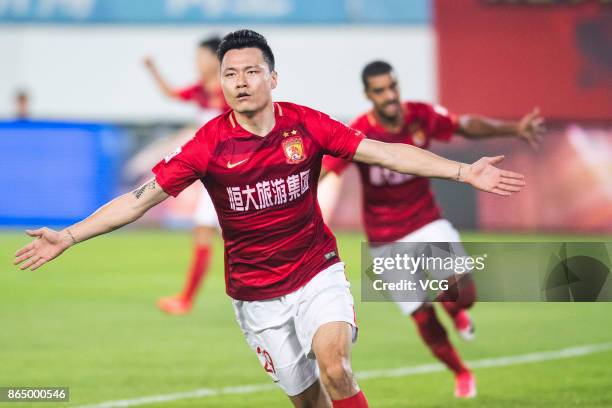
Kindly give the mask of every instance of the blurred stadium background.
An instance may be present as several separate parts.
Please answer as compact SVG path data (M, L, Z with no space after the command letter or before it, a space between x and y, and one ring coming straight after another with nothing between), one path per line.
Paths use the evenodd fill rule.
M516 141L472 142L458 139L447 145L437 144L434 151L467 162L483 155L506 154L505 166L527 174L528 188L508 201L451 182L433 183L445 215L471 240L570 240L609 241L612 233L612 2L601 0L0 0L0 185L4 193L0 203L0 325L0 385L70 385L73 405L190 391L204 387L218 394L159 402L143 401L150 406L286 406L285 396L271 388L246 394L218 392L223 388L265 383L267 379L244 343L223 290L221 251L218 241L213 269L195 311L185 319L162 316L154 307L155 298L180 286L189 255L188 231L199 187L194 187L152 211L132 229L83 244L62 259L31 275L11 271L11 255L27 239L16 232L17 227L61 226L82 219L112 197L131 188L146 176L130 167L138 152L155 142L161 143L186 126L196 127L196 107L169 100L160 93L141 63L144 55L153 55L166 78L179 87L195 82L194 51L201 38L248 26L266 35L276 55L279 85L274 98L308 105L348 121L369 108L358 75L366 62L383 58L396 67L404 99L439 102L455 113L474 113L513 120L539 105L549 128L542 149L536 153ZM362 385L375 407L470 405L488 407L541 406L612 407L612 353L608 353L573 359L478 370L481 397L461 405L450 396L451 378L443 373L364 380ZM480 304L475 312L482 338L461 350L470 361L612 341L609 304L513 304ZM389 369L432 362L410 326L390 305L358 304L363 335L354 352L357 371ZM330 223L340 232L340 245L359 299L360 212L356 171L344 178L339 201ZM404 334L395 336L399 322L405 325Z

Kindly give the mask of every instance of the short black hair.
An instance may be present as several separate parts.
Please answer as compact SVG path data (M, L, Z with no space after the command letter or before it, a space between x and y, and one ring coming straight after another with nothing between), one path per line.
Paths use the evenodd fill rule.
M393 67L388 63L384 61L380 60L376 60L367 64L362 71L362 79L363 85L366 90L368 89L368 78L389 73L393 71Z
M218 36L214 36L212 37L206 38L200 41L198 46L200 47L198 48L204 48L208 49L214 53L216 54L219 46L221 42L221 38Z
M257 48L262 52L264 59L268 66L270 71L274 71L275 61L273 53L264 36L252 30L244 29L228 33L222 40L217 50L217 55L220 61L222 61L225 54L232 49Z

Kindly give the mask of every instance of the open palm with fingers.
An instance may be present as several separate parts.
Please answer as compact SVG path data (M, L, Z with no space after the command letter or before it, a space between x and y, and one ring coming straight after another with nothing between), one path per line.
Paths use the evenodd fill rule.
M14 262L15 265L19 265L21 270L29 269L33 271L61 254L72 245L72 241L70 235L47 228L43 228L35 230L25 230L28 235L36 239L16 252Z
M493 166L502 161L505 156L498 156L494 157L484 157L470 165L462 180L470 184L474 187L481 190L503 196L509 196L513 193L518 192L525 186L524 176L515 172L503 170Z

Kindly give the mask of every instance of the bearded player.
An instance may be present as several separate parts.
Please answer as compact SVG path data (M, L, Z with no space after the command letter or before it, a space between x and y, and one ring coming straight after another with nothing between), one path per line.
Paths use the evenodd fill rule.
M196 65L199 77L196 83L184 88L173 88L161 74L152 58L148 57L144 59L145 64L161 91L170 98L195 104L199 107L198 122L198 128L221 113L229 109L224 97L219 75L219 63L216 52L221 39L217 37L212 37L199 43L196 55ZM212 240L217 233L219 225L213 204L206 190L202 189L197 205L194 219L195 225L193 232L193 251L183 291L177 295L159 299L158 305L161 310L171 314L184 314L190 311L198 289L207 273L210 264ZM192 136L195 129L190 128L180 132L178 136L172 140L173 146L181 145ZM159 151L156 145L150 151L146 151L139 157L150 156ZM160 154L154 154L156 161Z
M404 144L390 144L364 139L361 133L313 109L286 102L272 102L272 91L277 85L274 56L264 37L250 29L229 33L219 46L218 55L221 62L221 79L225 97L232 109L204 125L191 140L153 167L154 178L133 192L120 196L83 221L58 232L45 228L26 232L36 239L16 253L15 264L35 270L76 243L113 230L136 220L152 207L200 179L209 192L219 217L225 245L226 289L247 342L258 357L265 371L284 390L295 407L363 408L369 405L353 376L351 368L351 348L357 334L352 297L333 235L324 223L316 199L318 179L324 154L384 167L402 173L456 180L495 194L507 195L520 190L524 184L522 175L493 167L502 157L483 158L471 165L445 159L427 151Z
M358 117L350 126L364 134L367 140L405 144L427 149L433 140L448 142L455 133L469 139L483 139L499 136L519 138L537 148L543 130L542 119L536 109L517 122L503 122L479 117L464 115L457 117L440 106L413 102L400 102L398 82L391 66L384 61L376 61L369 64L363 69L362 78L365 94L374 107L371 111ZM443 218L431 192L429 179L417 176L402 174L381 166L367 163L357 163L363 189L363 218L372 257L393 257L398 247L394 242L451 242L451 250L455 256L465 255L458 233L448 221ZM438 319L432 304L425 301L427 296L425 291L421 290L410 299L395 299L403 314L411 315L423 340L433 354L456 375L455 395L461 399L476 396L476 383L473 375L465 365L450 342L445 329ZM460 336L468 341L474 337L474 326L466 310L473 305L476 295L475 285L469 274L456 281L452 290L444 293L437 299L452 319ZM323 170L340 175L350 163L333 157L325 157ZM430 271L438 279L455 278L444 271ZM409 255L417 257L416 246L407 246ZM415 280L420 279L424 271L409 276Z

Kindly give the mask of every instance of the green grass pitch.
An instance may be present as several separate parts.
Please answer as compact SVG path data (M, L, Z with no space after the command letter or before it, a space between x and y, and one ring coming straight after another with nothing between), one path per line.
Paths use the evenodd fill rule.
M70 404L35 404L39 406L72 406L190 391L202 388L220 388L271 383L246 344L234 319L230 301L224 291L221 243L216 241L212 267L192 314L179 317L163 315L155 306L158 296L175 294L182 286L191 246L189 233L139 230L115 233L86 242L70 250L57 260L35 272L22 272L12 266L12 254L29 239L23 235L6 231L0 235L0 386L70 386ZM446 371L401 377L364 379L359 383L374 407L612 407L612 350L578 357L505 366L475 369L480 393L475 400L457 401L453 396L453 376ZM561 304L547 303L478 303L473 310L478 336L474 343L462 343L452 331L444 314L444 322L463 357L470 361L594 344L612 342L612 303ZM421 343L411 321L400 315L394 304L359 302L359 255L361 236L357 234L339 234L340 253L346 263L356 301L360 338L354 349L353 366L356 372L422 365L436 362ZM151 407L285 407L290 405L280 389L272 389L257 392L183 399L145 405ZM517 240L512 236L465 234L464 239L497 240L502 239ZM30 406L34 404L0 403L8 407ZM531 236L535 239L549 240L553 238Z

